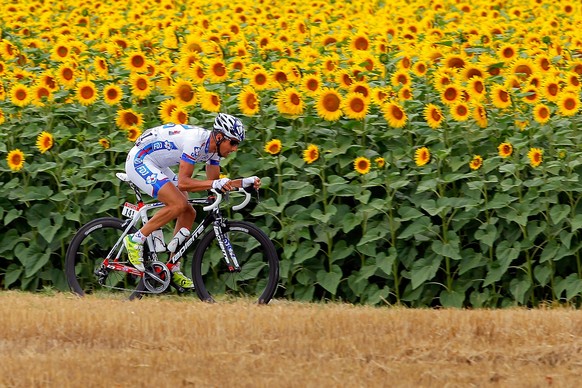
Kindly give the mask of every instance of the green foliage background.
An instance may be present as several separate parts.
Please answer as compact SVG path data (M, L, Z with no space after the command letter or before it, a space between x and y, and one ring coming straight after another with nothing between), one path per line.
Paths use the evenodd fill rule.
M448 115L439 130L430 129L422 114L425 104L439 100L439 93L428 80L431 75L411 77L413 98L400 102L409 119L402 129L388 126L380 106L371 105L365 120L341 119L330 123L316 114L317 98L306 98L304 114L288 117L277 110L276 90L260 91L261 113L243 119L248 128L248 138L236 156L224 161L225 172L232 177L260 175L264 183L262 201L245 214L262 227L276 243L282 262L280 297L309 301L327 299L373 304L403 304L411 306L500 307L516 305L534 306L551 300L579 304L582 290L580 175L582 160L581 115L562 117L554 107L552 119L544 125L530 119L524 129L515 120L531 116L531 110L516 93L511 109L503 110L487 104L489 124L485 130L472 121L456 122ZM66 246L80 225L100 215L120 216L120 208L130 194L113 176L122 170L126 152L131 146L126 133L115 126L116 109L100 101L85 107L74 100L74 90L62 89L55 93L52 105L17 107L7 99L0 103L6 121L1 125L0 152L3 156L15 148L25 151L25 168L15 173L3 162L0 167L0 284L5 288L33 290L45 287L67 290L62 270ZM143 128L159 124L157 105L169 96L159 89L145 100L134 100L127 85L122 106L143 113ZM246 82L232 79L219 84L206 83L206 89L221 94L223 112L241 114L237 98ZM24 47L17 32L5 23L1 34L29 58L27 70L40 72L39 63L51 64L45 51ZM397 46L382 55L382 70L369 73L369 86L385 86L402 59ZM190 123L209 128L214 114L198 108L190 110ZM47 153L39 153L34 143L42 130L51 133L56 143ZM277 51L266 54L257 49L251 60L267 66L285 56ZM419 168L414 161L414 151L423 145L429 148L432 156L428 164ZM532 146L544 149L544 160L538 168L531 167L526 153ZM309 143L318 145L320 158L308 165L301 155ZM372 161L371 171L364 175L353 170L355 158L365 157ZM284 147L279 155L266 154L263 146L274 137L281 140ZM506 160L497 155L497 146L502 142L512 143L515 152ZM126 79L129 73L110 58L113 78ZM473 155L482 155L485 163L476 171L468 167ZM462 35L451 34L444 46L457 47L463 43ZM88 47L84 53L87 58L103 54ZM100 138L108 138L112 148L105 149L98 143ZM185 40L186 29L176 29L178 42ZM487 78L490 85L503 82L500 76ZM372 162L381 156L387 163L382 168ZM2 78L5 91L16 81ZM19 58L2 58L6 64L16 63ZM446 21L435 17L441 28L446 31ZM348 36L337 47L349 46ZM563 63L563 58L554 58L556 67ZM315 46L323 55L326 48ZM571 59L580 55L573 50Z

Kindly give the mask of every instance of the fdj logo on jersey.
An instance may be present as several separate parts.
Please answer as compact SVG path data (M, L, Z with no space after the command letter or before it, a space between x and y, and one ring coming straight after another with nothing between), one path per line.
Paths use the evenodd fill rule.
M136 170L140 176L144 178L147 184L154 184L157 180L157 173L153 173L144 165L140 165L140 166L136 168Z

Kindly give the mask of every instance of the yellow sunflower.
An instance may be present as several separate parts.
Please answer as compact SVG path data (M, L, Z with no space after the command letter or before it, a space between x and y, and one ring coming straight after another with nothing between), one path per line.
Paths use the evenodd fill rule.
M530 86L527 86L522 90L523 94L522 100L527 103L533 105L537 104L540 101L541 97L537 87L533 85L528 85Z
M537 167L542 163L543 159L543 150L539 148L531 147L527 155L529 160L532 167Z
M127 138L130 142L134 142L138 139L142 132L140 129L134 126L127 129Z
M512 62L511 67L511 73L515 75L522 80L526 79L533 75L536 70L536 66L533 60L526 58L517 58Z
M479 155L474 155L472 159L469 164L470 168L473 170L478 170L476 169L482 168L481 167L483 163L483 158Z
M100 138L98 142L99 142L103 149L109 149L111 145L110 141L108 139L104 138Z
M316 161L319 157L319 150L317 146L313 144L310 144L303 152L303 160L308 164L310 164Z
M442 89L441 94L441 100L444 104L449 105L453 104L461 100L463 96L463 91L462 87L458 85L453 83L446 86Z
M407 70L406 69L402 69L397 71L392 74L391 79L391 85L395 87L399 85L409 85L411 81L410 76Z
M98 99L98 95L95 84L91 81L82 81L77 84L77 90L76 97L80 104L87 106L91 105Z
M362 33L357 33L350 39L350 43L349 46L351 50L356 51L365 51L369 50L371 45L370 42L368 34Z
M171 116L171 122L178 124L187 124L188 122L189 116L187 111L185 107L183 106L179 106L173 110Z
M559 111L562 116L572 116L576 114L580 108L580 100L577 93L571 92L561 92L556 103Z
M121 87L116 84L109 84L103 88L102 92L105 103L111 106L115 105L119 103L123 97L123 93Z
M559 79L555 77L548 77L542 82L542 86L541 90L543 95L547 100L552 102L556 102L560 93L561 88Z
M62 42L57 42L51 51L51 59L62 62L68 60L70 56L71 52L69 48L70 45L69 42L61 41Z
M483 78L475 76L468 80L467 85L467 92L471 98L476 99L474 100L481 101L485 97L486 93L486 88L485 83Z
M137 112L130 108L128 109L121 109L117 111L116 123L118 127L124 130L128 130L133 127L141 127L143 123L143 115Z
M275 97L277 106L279 113L289 115L295 116L300 115L303 113L305 105L303 97L297 89L293 87L290 87L278 92Z
M172 98L171 99L167 99L161 102L158 109L158 112L162 122L165 123L171 123L172 121L172 112L180 105L178 101L176 99Z
M393 102L388 102L382 106L383 115L386 120L391 127L395 128L399 128L403 127L406 123L408 119L407 115L403 108L397 103Z
M366 116L368 112L369 107L368 100L362 94L353 92L347 94L345 98L342 102L342 108L345 115L349 118L357 120L363 120Z
M191 70L187 73L194 84L202 84L206 78L206 73L202 64L198 63L196 63L192 65Z
M513 147L511 143L507 142L502 142L498 147L499 156L503 157L501 158L506 158L512 155L513 151Z
M4 113L0 108L0 125L4 123L6 120L6 118Z
M109 66L106 59L100 56L97 56L93 61L93 66L95 70L95 71L100 77L104 77L108 75L109 67Z
M37 136L36 146L40 152L44 154L46 152L52 148L54 143L53 135L48 132L44 131Z
M53 97L52 92L49 88L42 84L37 84L32 87L31 93L32 91L32 104L39 106L44 106L44 103L51 101Z
M152 84L148 76L144 74L136 73L132 73L129 78L130 88L131 86L132 95L138 98L143 99L147 97L151 94L152 90Z
M365 157L359 157L355 159L354 164L354 170L359 173L362 174L366 174L370 171L371 167L371 163L369 159Z
M12 104L17 106L22 107L28 106L32 99L32 94L28 86L21 84L16 84L9 90L10 97Z
M309 96L315 96L320 90L322 86L322 82L321 77L317 74L307 74L302 79L302 83L303 91Z
M518 49L515 44L508 43L501 45L498 50L497 53L499 59L505 62L509 62L517 58L518 54Z
M208 77L211 82L218 83L224 82L228 77L228 73L227 68L222 58L214 58L210 60L207 67L208 71Z
M192 83L184 79L180 79L176 81L173 87L173 97L177 99L181 104L186 105L194 105L196 102L196 92L195 88Z
M65 63L58 67L56 76L59 84L63 85L67 88L73 88L75 85L77 72L76 67L69 63Z
M539 103L534 107L533 112L534 120L539 123L543 124L549 121L551 116L551 112L548 106L542 103Z
M126 68L133 72L147 72L147 59L144 53L140 50L136 50L128 53L125 62Z
M342 115L341 107L342 105L342 98L340 94L337 89L325 87L317 97L316 111L320 117L328 121L337 121Z
M251 116L259 113L260 109L260 100L258 95L254 89L250 86L246 86L241 92L238 97L239 103L239 108L244 115Z
M441 109L437 106L429 102L425 107L423 111L425 120L429 126L434 129L439 128L442 123L444 119Z
M429 149L426 147L420 147L422 148L418 148L415 152L415 157L414 157L416 165L420 167L425 165L430 161L431 155Z
M491 90L490 95L492 103L496 108L504 109L510 106L512 102L511 97L506 87L502 85L494 85Z
M470 112L469 107L466 103L462 102L458 102L450 106L450 113L452 117L455 121L460 122L467 121L470 115Z
M374 163L375 162L377 167L379 168L383 168L385 166L386 162L384 158L382 157L378 157L374 159Z
M473 118L478 125L482 128L486 128L488 125L487 111L483 105L479 103L475 103L474 105L473 103Z
M201 94L200 104L203 110L205 110L209 112L213 112L218 113L221 107L221 99L219 95L215 92L204 90Z
M266 144L264 148L265 152L266 152L272 155L276 155L280 153L282 149L282 142L278 139L273 139L266 143Z
M267 71L261 67L254 69L250 75L250 84L254 89L258 91L267 89L270 87L271 83L269 79L269 75Z
M24 165L25 157L23 152L19 149L14 149L9 152L6 159L9 167L12 171L18 171L22 169Z

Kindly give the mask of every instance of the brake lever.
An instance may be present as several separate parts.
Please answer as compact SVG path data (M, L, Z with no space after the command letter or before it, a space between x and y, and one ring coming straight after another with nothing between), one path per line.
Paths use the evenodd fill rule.
M255 192L257 202L259 202L259 190L255 188L255 187L251 185L251 186L243 188L246 192L252 194L254 190L254 194Z

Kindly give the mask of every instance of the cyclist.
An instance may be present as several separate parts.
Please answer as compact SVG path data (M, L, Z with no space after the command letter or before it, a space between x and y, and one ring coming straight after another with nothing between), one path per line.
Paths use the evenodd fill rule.
M219 163L221 159L238 150L239 144L245 139L245 128L238 118L221 112L215 118L212 131L196 126L167 124L148 129L137 139L135 145L128 153L125 167L128 178L143 191L165 204L138 232L125 237L124 242L130 262L140 271L145 271L143 263L143 245L147 237L154 231L176 218L174 235L183 228L190 230L195 222L196 211L187 201L189 192L196 192L212 189L227 191L237 187L247 187L253 185L257 190L262 182L255 176L239 179L220 178L220 168ZM185 289L193 288L193 282L181 272L179 262L171 268L173 282ZM195 163L206 163L205 170L207 179L203 180L193 178ZM170 167L179 165L177 175Z

